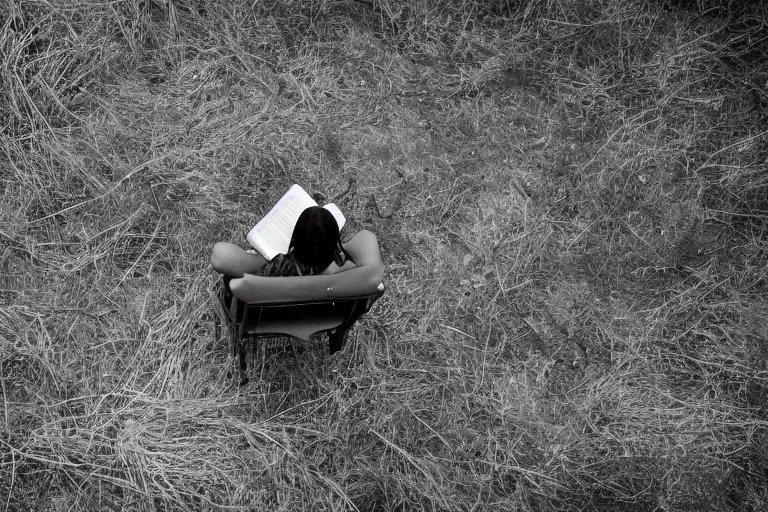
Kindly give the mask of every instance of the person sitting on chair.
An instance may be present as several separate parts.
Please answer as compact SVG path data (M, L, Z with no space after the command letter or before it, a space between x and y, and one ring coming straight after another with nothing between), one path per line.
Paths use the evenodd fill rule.
M266 261L261 255L249 253L235 243L217 242L212 250L211 263L214 269L224 275L225 285L247 294L247 275L288 277L297 276L328 275L355 269L355 283L370 283L375 287L383 278L383 265L376 236L368 230L362 230L351 236L350 221L340 231L333 215L325 208L314 206L304 210L299 217L294 228L287 253L277 255L270 261ZM339 340L329 339L332 353L341 346ZM339 285L337 292L344 293Z
M287 254L279 254L270 261L265 260L260 254L247 252L241 246L228 242L219 242L214 245L211 257L211 262L214 269L225 275L226 282L233 278L241 278L245 274L265 276L300 276L338 273L356 267L357 263L352 253L358 253L359 259L370 260L365 257L370 251L360 251L362 244L358 241L370 241L376 237L369 231L361 231L350 236L349 221L340 232L334 216L326 209L315 205L305 209L299 217L294 228Z

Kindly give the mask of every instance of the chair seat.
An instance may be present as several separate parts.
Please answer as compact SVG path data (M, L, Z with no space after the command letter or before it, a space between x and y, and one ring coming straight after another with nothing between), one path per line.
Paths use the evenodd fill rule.
M261 335L279 334L291 336L304 341L309 341L311 336L340 326L344 319L340 316L333 318L305 318L299 323L274 321L262 322L254 328L247 331L248 336Z
M260 318L249 318L245 326L245 332L248 336L281 335L288 335L308 342L312 335L338 327L343 323L349 311L350 305L326 304L316 304L314 305L304 305L262 308Z

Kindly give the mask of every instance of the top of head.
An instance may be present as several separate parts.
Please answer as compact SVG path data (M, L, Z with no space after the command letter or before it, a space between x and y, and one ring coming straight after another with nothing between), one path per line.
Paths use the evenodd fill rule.
M340 236L338 224L332 214L324 208L318 206L314 206L305 209L299 217L294 228L290 244L290 248L299 262L319 272L325 269L334 260L334 256L339 243Z

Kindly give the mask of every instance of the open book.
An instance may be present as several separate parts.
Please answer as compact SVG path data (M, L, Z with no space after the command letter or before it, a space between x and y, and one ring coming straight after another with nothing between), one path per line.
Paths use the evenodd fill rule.
M294 227L301 213L307 208L318 205L300 185L294 184L281 198L275 205L247 234L246 239L249 244L268 260L272 260L279 253L287 253ZM323 206L332 213L337 222L340 231L347 220L336 205L332 203Z

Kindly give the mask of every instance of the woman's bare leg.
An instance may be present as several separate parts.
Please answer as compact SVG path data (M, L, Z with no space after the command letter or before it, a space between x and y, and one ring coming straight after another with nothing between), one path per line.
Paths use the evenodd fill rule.
M241 247L235 244L227 242L218 242L214 245L211 257L211 264L215 270L230 277L237 278L241 278L245 273L254 274L267 262L260 254L249 254Z

